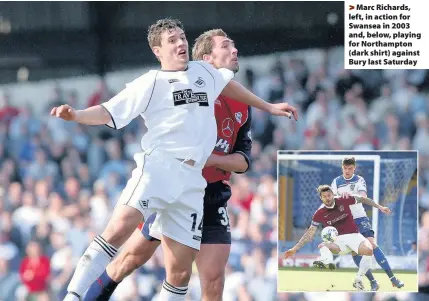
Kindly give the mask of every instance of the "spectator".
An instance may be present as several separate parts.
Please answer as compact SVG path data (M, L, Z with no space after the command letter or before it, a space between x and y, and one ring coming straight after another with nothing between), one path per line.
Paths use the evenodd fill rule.
M49 286L48 282L50 275L50 267L49 258L42 254L41 248L39 244L34 241L30 241L27 246L27 257L24 257L19 270L20 278L27 290L30 300L38 300L39 297L46 298L48 293L47 291Z

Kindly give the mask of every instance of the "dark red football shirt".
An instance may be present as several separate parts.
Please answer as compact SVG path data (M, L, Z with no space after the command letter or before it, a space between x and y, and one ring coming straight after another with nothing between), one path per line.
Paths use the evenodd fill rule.
M214 154L224 156L233 153L241 153L249 164L249 160L251 147L251 117L248 105L236 101L227 97L220 95L215 102L215 113L217 124L217 141L213 151ZM222 170L212 166L203 169L203 175L209 184L215 182L229 180L231 173Z
M354 233L359 233L358 229L355 223L349 206L357 203L354 197L350 197L344 198L340 197L335 199L335 206L331 209L327 208L324 206L320 207L314 214L312 220L312 225L316 226L323 225L323 227L332 226L336 228L339 235Z

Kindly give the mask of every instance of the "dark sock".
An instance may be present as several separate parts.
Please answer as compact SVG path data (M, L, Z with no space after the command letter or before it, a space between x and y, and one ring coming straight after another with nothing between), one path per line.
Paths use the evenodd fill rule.
M388 276L390 278L394 277L394 275L386 258L382 250L378 247L373 250L373 252L374 256L377 262L382 268Z
M110 278L105 270L101 276L95 281L93 283L89 289L83 301L94 301L109 300L119 283L117 283Z

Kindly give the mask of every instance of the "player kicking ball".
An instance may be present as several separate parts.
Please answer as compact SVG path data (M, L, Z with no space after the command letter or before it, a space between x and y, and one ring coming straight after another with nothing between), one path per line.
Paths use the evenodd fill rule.
M153 230L159 233L164 252L166 275L160 295L160 300L185 300L189 280L192 273L192 264L200 248L204 193L207 183L202 174L202 170L215 146L217 129L214 113L214 105L218 96L222 93L226 96L279 116L291 116L290 107L286 104L269 104L253 94L233 80L234 72L225 68L216 69L207 62L189 62L188 44L181 21L170 19L164 19L158 21L149 28L148 37L149 45L161 65L161 70L151 70L127 85L125 89L104 104L77 111L66 104L51 110L51 115L66 120L88 125L107 125L116 129L123 128L139 115L143 118L148 130L141 142L142 152L135 154L136 167L121 195L110 219L102 234L96 236L80 259L67 289L66 301L79 301L87 289L103 272L120 247L126 242L140 223L156 212L157 216L152 226Z
M327 243L321 243L319 247L321 255L320 259L320 263L326 266L333 264L333 258L332 253L341 255L355 252L362 257L356 277L352 286L360 290L364 290L362 278L371 267L371 262L373 253L373 249L370 243L359 231L353 219L351 212L350 206L358 203L362 203L376 208L386 214L390 214L390 209L386 207L381 206L370 199L362 196L355 195L344 197L335 197L330 185L322 185L317 188L321 200L323 201L323 206L317 209L313 216L312 221L310 226L295 246L285 252L284 257L287 258L293 255L308 242L312 240L319 225L323 225L323 227L331 226L336 228L339 235L335 242Z
M361 234L368 239L372 246L375 259L388 276L393 286L399 288L403 287L404 283L397 279L392 271L388 262L383 252L376 243L374 237L374 233L369 219L362 203L358 203L350 207L353 217L353 218ZM342 160L342 175L335 178L332 182L331 187L335 195L348 196L352 194L357 194L367 198L367 186L364 178L355 174L356 166L356 161L354 157L347 157ZM371 290L376 291L380 288L371 271L370 270L365 274L371 284ZM358 267L362 257L357 254L352 254L352 257L355 263Z

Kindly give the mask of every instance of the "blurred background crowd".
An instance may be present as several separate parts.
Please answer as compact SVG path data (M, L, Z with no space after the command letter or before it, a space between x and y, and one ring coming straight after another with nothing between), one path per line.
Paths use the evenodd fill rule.
M241 70L236 78L256 94L270 102L286 101L298 108L301 117L298 122L272 117L258 110L253 110L253 144L251 169L244 175L234 175L231 182L233 193L229 206L233 243L227 270L224 301L315 300L423 300L428 297L417 294L374 294L322 293L276 294L277 248L276 152L280 149L331 150L347 149L360 150L418 150L420 155L420 239L418 249L421 287L429 286L429 72L425 70L343 70L343 47L322 47L306 51L286 51L289 47L277 49L283 51L273 54L264 54L264 45L259 45L261 51L248 54L260 54L241 59ZM97 76L98 85L79 87L77 78L31 83L23 82L0 85L0 301L45 300L61 300L79 258L93 237L103 229L134 165L133 154L140 149L140 139L146 130L142 119L135 120L123 130L115 131L105 127L87 127L49 117L49 110L55 105L67 103L78 109L102 103L118 92L131 77L120 72L113 77ZM115 301L143 301L156 300L164 274L161 247L149 262L121 283L114 296ZM191 278L188 300L200 300L198 274ZM231 30L230 35L236 40L239 51L247 49L237 42L240 34ZM339 16L330 14L327 21L335 25ZM18 78L32 80L31 75L22 77L22 71ZM305 22L297 22L297 26L310 26ZM144 70L136 70L132 74L141 74Z

